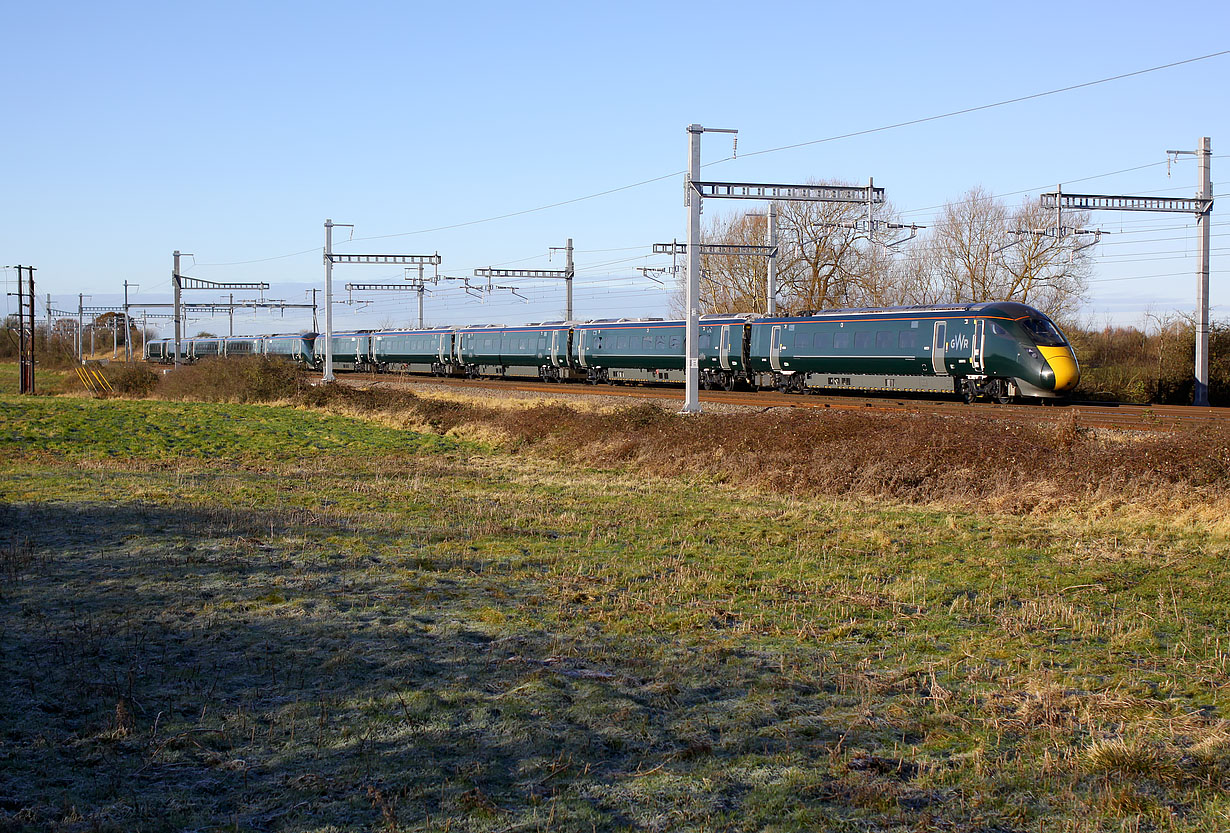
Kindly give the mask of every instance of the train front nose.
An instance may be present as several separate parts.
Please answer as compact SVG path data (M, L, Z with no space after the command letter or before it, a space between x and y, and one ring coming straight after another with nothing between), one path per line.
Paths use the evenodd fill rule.
M1069 391L1076 386L1080 378L1080 369L1074 354L1069 346L1061 347L1042 347L1038 348L1054 376L1054 392L1059 393Z

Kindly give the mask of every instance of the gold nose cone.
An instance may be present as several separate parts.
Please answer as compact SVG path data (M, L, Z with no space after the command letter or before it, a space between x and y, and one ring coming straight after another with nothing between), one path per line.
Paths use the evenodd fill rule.
M1074 388L1079 381L1080 373L1078 364L1070 348L1066 347L1039 347L1040 352L1054 373L1055 377L1054 392L1062 392Z

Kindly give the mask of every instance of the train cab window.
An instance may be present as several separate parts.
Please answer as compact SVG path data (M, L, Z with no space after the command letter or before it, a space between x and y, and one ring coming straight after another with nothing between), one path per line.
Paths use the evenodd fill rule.
M856 350L870 350L873 342L873 336L871 332L867 331L864 331L855 333L855 340L854 342Z
M910 351L916 351L918 347L918 330L904 330L899 333L898 345L901 350Z
M848 331L842 331L834 333L833 338L834 349L841 350L847 350L851 348L852 344L852 333Z
M992 321L990 324L991 333L997 336L1007 337L1008 333L1005 328L996 322Z
M1068 344L1064 337L1050 320L1040 317L1038 318L1028 318L1021 321L1026 330L1037 344L1044 347L1059 346L1064 346Z

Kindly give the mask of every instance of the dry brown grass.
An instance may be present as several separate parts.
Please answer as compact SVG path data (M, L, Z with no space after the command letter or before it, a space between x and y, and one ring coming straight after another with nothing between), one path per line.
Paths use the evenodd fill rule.
M334 386L308 389L296 400L306 405L370 417L378 414L395 424L512 448L583 465L629 469L656 476L688 476L798 496L853 495L910 503L976 506L998 512L1046 514L1078 505L1095 514L1115 513L1139 504L1156 517L1159 502L1173 509L1177 519L1222 524L1230 498L1230 432L1223 428L1134 434L1082 428L1075 416L1058 424L1013 422L935 415L782 410L760 413L712 414L681 419L653 402L594 411L556 402L526 402L517 407L458 397L421 396L402 391Z

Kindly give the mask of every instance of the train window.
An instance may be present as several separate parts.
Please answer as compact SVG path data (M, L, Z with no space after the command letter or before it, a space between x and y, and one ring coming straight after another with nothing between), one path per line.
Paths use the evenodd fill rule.
M679 335L674 335L670 337L670 347L672 351L676 351L680 348L681 344L681 339Z
M871 348L873 341L872 333L868 331L864 331L855 333L855 346L856 350L868 350Z
M616 343L616 349L622 350L627 347L627 337L623 336L618 336Z
M1028 318L1020 321L1039 346L1065 346L1067 341L1050 320L1043 318Z
M1008 333L1004 327L994 321L990 322L990 328L993 335L1008 337Z
M805 349L811 349L813 342L813 335L809 332L800 330L795 332L794 337L794 347L796 350Z
M830 351L833 347L833 333L830 331L817 331L814 337L814 345L817 350L824 351Z
M876 344L877 350L889 350L893 349L897 340L893 331L877 331L876 336Z
M666 348L666 335L659 335L656 340L657 342L656 347L659 352L665 352Z
M847 350L851 348L852 344L852 334L848 331L835 332L833 339L834 349L841 350Z
M698 341L699 349L703 350L709 347L711 339L710 336L710 330L706 328L701 331Z
M649 352L653 351L653 337L649 335L645 335L642 340L642 347L644 351Z
M528 351L529 347L529 338L522 338L519 342L519 349L522 353Z
M898 347L903 350L913 351L917 350L918 344L918 330L904 330L899 333Z

